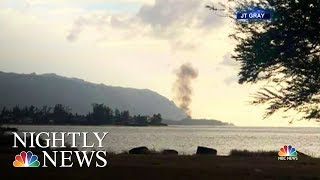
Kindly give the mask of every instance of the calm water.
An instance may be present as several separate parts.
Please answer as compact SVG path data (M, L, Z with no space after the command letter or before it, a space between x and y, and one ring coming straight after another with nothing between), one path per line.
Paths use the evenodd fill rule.
M194 154L196 150L197 146L205 146L212 147L218 150L218 154L223 155L229 154L230 150L235 149L260 150L277 150L284 145L290 144L298 150L320 158L320 128L283 128L239 127L224 127L192 126L179 126L157 127L124 127L102 126L17 126L20 132L79 132L109 132L104 141L103 145L107 151L120 152L139 146L146 146L158 150L169 148L177 150L181 154ZM88 142L97 142L94 135L90 134L88 138ZM82 145L83 139L78 139L77 144ZM71 138L66 141L71 141Z

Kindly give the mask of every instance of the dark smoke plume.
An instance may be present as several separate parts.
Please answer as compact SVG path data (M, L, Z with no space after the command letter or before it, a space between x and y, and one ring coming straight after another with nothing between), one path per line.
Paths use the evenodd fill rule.
M177 79L175 82L173 90L174 90L175 94L175 99L178 103L179 107L183 109L188 116L189 117L191 117L191 111L189 108L190 103L191 105L192 99L193 98L191 98L193 90L191 85L192 81L198 77L198 70L193 67L190 63L186 63L181 65L179 69L176 73Z

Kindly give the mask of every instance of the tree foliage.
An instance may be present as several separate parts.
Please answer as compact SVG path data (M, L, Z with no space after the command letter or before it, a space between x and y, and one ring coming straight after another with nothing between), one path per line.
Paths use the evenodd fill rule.
M272 21L235 21L235 30L231 37L237 41L233 57L236 61L240 62L239 83L254 83L263 82L267 84L257 92L253 104L267 104L266 117L268 117L276 112L297 112L299 119L309 119L319 121L320 115L320 108L319 104L320 100L320 0L310 0L306 1L298 0L280 0L274 1L268 0L250 1L232 1L236 8L229 8L232 18L238 9L248 9L254 7L272 10Z
M0 125L3 124L70 124L101 125L107 125L105 124L114 125L132 125L136 126L159 125L163 125L162 120L161 114L155 114L152 116L145 116L140 115L130 116L130 112L127 110L121 111L118 109L113 110L109 107L103 104L94 103L92 106L92 111L85 115L73 114L69 106L65 106L61 104L57 104L53 107L43 106L42 108L38 108L34 106L27 106L21 109L18 105L11 108L4 107L0 108Z

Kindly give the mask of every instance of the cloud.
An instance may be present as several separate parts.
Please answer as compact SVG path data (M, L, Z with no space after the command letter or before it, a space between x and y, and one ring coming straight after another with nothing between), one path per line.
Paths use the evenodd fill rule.
M200 0L156 0L154 5L145 5L141 7L137 15L139 17L146 23L151 25L155 28L167 28L178 24L184 28L189 27L199 27L212 26L216 25L218 26L222 24L222 18L215 16L212 12L205 8L205 6L208 2Z
M228 76L228 77L224 79L224 82L226 85L237 84L238 80L238 77L235 75L230 75L232 76Z
M84 4L84 5L96 3L135 3L142 4L151 3L154 1L150 0L58 0L60 1L54 0L24 0L24 2L29 4L32 5L40 5L57 4L67 4L65 3L74 4Z
M223 61L219 64L224 66L236 68L239 67L240 64L236 60L231 58L231 53L228 53L223 56Z
M131 24L130 19L129 17L129 19L118 17L120 16L111 16L110 19L110 24L112 27L119 28L129 28Z
M137 15L140 19L147 24L149 24L154 28L166 29L167 28L173 26L177 24L183 25L186 27L191 26L193 19L194 21L193 17L200 5L199 1L191 0L187 1L183 0L156 0L154 5L143 5Z
M96 28L104 26L109 24L109 17L108 15L103 13L104 14L99 13L101 14L91 14L87 16L81 16L76 19L73 24L73 26L71 30L67 36L66 39L72 42L77 40L80 34L83 30L84 28L88 26L90 27L94 27Z
M208 2L201 0L155 0L154 4L143 4L140 8L137 13L129 14L124 12L120 13L104 15L100 16L94 15L87 15L87 17L81 17L76 20L70 32L67 37L69 41L73 42L78 39L79 35L85 27L91 27L96 28L100 26L105 29L112 28L117 31L126 31L130 30L138 33L131 33L131 37L138 36L145 36L152 38L163 40L167 40L173 49L183 49L188 50L196 48L200 44L203 37L212 30L224 26L224 19L216 15L204 7ZM105 34L107 37L109 32L105 31ZM87 13L91 14L92 12Z
M223 81L226 85L237 84L238 80L237 73L239 70L240 64L236 60L231 58L231 56L232 56L230 52L227 52L223 57L221 62L219 63L217 68L216 69L220 71L223 71L226 77L223 80Z
M73 27L69 34L68 34L66 38L68 38L66 39L72 42L77 40L79 35L82 30L83 27L86 23L85 19L84 19L80 17L80 18L75 21L73 25Z
M211 12L205 8L205 1L197 0L156 0L154 4L150 5L146 5L142 6L137 14L137 18L141 20L144 25L151 27L151 32L154 37L160 39L167 39L173 50L191 50L197 48L200 44L205 32L207 32L211 25L217 25L217 27L223 24L222 19L216 16ZM210 18L213 22L209 23Z

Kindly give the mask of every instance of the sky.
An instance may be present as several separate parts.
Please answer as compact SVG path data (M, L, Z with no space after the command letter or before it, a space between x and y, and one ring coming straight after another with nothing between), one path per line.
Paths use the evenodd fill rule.
M235 42L227 36L233 32L233 23L231 19L223 17L206 9L205 5L217 4L217 1L201 0L0 0L0 71L22 73L55 73L63 76L80 78L93 83L102 83L107 85L129 87L152 90L174 101L173 85L176 79L175 73L181 64L189 63L198 70L199 75L192 83L193 91L191 107L193 118L203 118L220 120L241 126L319 126L319 123L307 122L296 122L292 125L287 122L292 119L284 119L280 114L263 120L264 106L254 106L249 104L253 95L262 85L243 84L237 84L237 75L240 65L230 57L235 46Z

